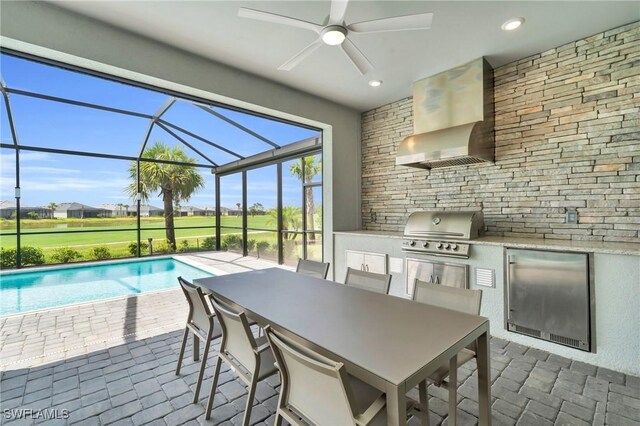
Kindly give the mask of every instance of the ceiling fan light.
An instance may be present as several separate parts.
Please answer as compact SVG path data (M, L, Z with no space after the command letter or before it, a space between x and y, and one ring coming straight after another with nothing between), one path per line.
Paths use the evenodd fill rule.
M343 27L337 26L329 26L324 29L321 34L322 39L325 44L330 45L339 45L343 43L346 37L346 31Z
M370 80L368 84L372 87L377 87L381 86L382 82L381 80Z
M525 22L524 18L519 17L521 18L517 18L511 19L503 23L501 27L503 31L512 31L518 28Z

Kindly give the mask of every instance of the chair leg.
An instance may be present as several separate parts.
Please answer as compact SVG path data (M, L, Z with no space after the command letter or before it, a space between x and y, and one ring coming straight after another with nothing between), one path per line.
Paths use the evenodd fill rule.
M178 375L180 374L181 365L183 358L188 338L189 330L186 326L185 328L181 348L179 354L176 370L175 374Z
M198 361L199 359L199 343L200 341L198 336L194 333L193 336L193 359L194 361Z
M450 361L448 382L449 400L449 416L448 425L456 425L457 417L457 367L458 369L457 360L457 355L453 356Z
M419 396L420 410L421 414L420 417L422 426L429 426L430 421L429 418L429 409L427 387L428 384L426 380L419 383Z
M199 373L194 394L194 403L198 403L199 395L203 379L210 346L211 342L211 335L209 334L206 341L204 343L204 350L203 354Z
M249 386L246 405L245 410L243 421L243 426L249 426L250 424L251 413L255 394L257 386L257 370L253 375L251 384Z
M274 426L282 426L282 421L283 421L282 417L279 412L279 411L280 410L276 411L274 421Z
M217 358L215 370L213 375L211 388L207 404L206 410L206 414L205 419L208 420L210 419L216 390L220 371L222 362L222 357L221 359L219 355Z

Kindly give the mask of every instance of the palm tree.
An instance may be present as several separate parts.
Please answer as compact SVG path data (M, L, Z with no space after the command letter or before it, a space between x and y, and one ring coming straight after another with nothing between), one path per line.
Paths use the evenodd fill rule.
M285 231L299 231L302 225L301 210L300 208L293 206L282 206L283 238L286 240L295 240L298 234L295 232L290 233ZM266 222L267 225L272 226L277 226L277 209L270 209L268 212L269 217Z
M128 217L128 210L130 206L127 204L122 204L122 206L125 210L125 216Z
M50 208L51 214L51 219L55 218L54 217L54 214L57 207L58 207L57 203L53 202L50 202L48 205L49 210Z
M316 164L316 156L303 157L302 161L297 161L290 165L289 170L291 175L296 177L300 180L307 183L312 181L314 177L322 172L322 163L321 158ZM311 240L315 240L314 212L315 210L313 194L313 189L308 187L305 191L306 214L307 218L307 226L309 231L309 237ZM302 169L302 163L304 163L304 172Z
M195 166L140 161L140 180L139 184L141 200L147 202L153 192L159 191L158 196L162 196L164 208L165 230L167 243L172 250L176 250L174 222L174 210L173 206L181 201L188 201L193 193L204 186L204 179L197 171ZM171 147L160 142L156 143L144 152L146 157L165 161L171 161L185 163L195 163L195 159L188 157L180 147ZM131 162L129 168L131 183L125 189L134 200L139 189L136 181L137 171L136 162Z
M238 211L237 215L239 216L243 213L241 213L241 203L237 202L239 203L236 203L237 209L237 213Z

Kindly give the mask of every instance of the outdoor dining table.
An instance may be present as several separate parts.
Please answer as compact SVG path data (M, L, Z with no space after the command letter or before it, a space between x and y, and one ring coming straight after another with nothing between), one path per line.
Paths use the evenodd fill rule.
M236 308L243 310L261 326L269 325L310 348L344 363L349 373L387 394L387 425L407 425L406 403L407 392L429 377L439 367L453 358L462 349L477 340L479 425L491 425L490 404L489 323L488 319L416 302L398 297L371 292L277 268L270 268L194 280L205 291Z

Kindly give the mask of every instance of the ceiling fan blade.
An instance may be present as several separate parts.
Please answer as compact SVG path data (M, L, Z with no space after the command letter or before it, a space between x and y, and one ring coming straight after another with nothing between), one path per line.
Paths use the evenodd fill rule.
M344 52L361 74L363 75L372 70L373 70L373 66L362 52L347 38L346 38L340 46Z
M409 30L430 29L433 17L433 13L421 13L423 14L418 14L386 18L351 24L346 28L350 31L360 33L376 32Z
M348 0L332 0L331 5L328 25L340 25L343 23L347 8L348 4Z
M283 70L288 71L292 69L308 56L314 51L318 48L324 44L320 38L315 41L307 46L279 67L278 66L278 70Z
M238 17L246 18L279 24L310 30L319 34L323 27L319 25L309 22L297 19L268 12L247 8L241 7L238 11Z

